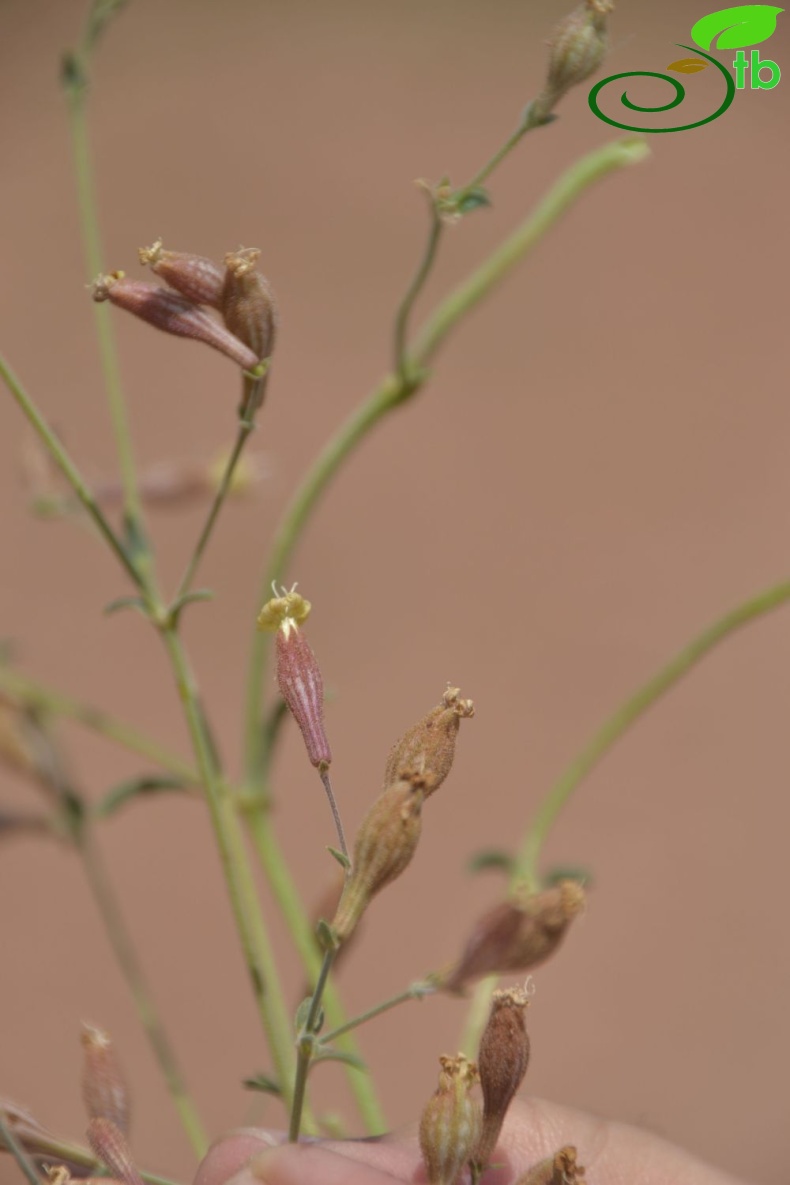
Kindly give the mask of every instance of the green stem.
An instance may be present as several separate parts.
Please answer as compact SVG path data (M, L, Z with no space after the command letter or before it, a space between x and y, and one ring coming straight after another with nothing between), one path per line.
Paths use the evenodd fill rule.
M93 705L84 703L36 682L7 667L0 664L0 689L26 706L54 715L70 718L125 748L151 761L159 767L192 784L198 784L199 779L194 769L185 761L123 721L111 716Z
M272 948L260 907L245 847L243 834L230 788L220 778L213 756L193 676L180 639L172 626L166 624L162 629L162 637L170 658L187 721L198 767L205 790L224 874L257 1006L267 1038L285 1104L290 1108L293 1101L294 1054L290 1035L292 1027L280 985Z
M70 58L72 68L65 77L80 221L89 278L93 279L104 270L85 109L88 86L89 52L85 49ZM124 493L124 505L127 522L138 525L143 521L129 427L112 327L110 306L102 302L93 302L100 355Z
M297 1065L291 1105L291 1111L288 1138L290 1142L298 1142L303 1110L305 1100L307 1078L312 1060L315 1043L315 1035L318 1027L323 994L337 950L333 948L325 952L317 981L314 988L306 1020L297 1042Z
M443 227L436 201L433 194L426 190L430 206L430 224L427 242L416 272L396 313L394 337L394 370L403 384L408 381L408 361L406 348L409 318L415 302L427 279L434 263Z
M273 830L265 802L259 805L251 804L246 808L246 823L262 867L295 944L309 982L315 983L320 972L321 958L309 920ZM376 1095L374 1084L370 1074L349 1065L345 1067L350 1088L368 1134L380 1134L386 1130L386 1120ZM331 977L324 991L324 1005L328 1023L337 1028L346 1025L347 1020L340 996ZM359 1050L353 1038L348 1037L341 1046L344 1051L359 1057Z
M513 150L527 133L535 128L544 126L554 118L539 117L534 103L530 103L525 110L521 122L515 131L493 155L474 177L461 188L453 193L453 198L457 203L462 201L472 190L479 187L486 181L499 165Z
M176 1056L158 1013L117 898L88 825L84 823L77 847L90 888L103 922L110 943L134 1001L139 1016L183 1126L196 1157L200 1159L206 1152L207 1138L178 1064Z
M650 153L642 138L630 136L604 145L575 162L552 187L537 207L497 250L442 302L421 333L414 348L415 365L426 366L443 340L462 318L486 297L543 237L565 212L595 183L611 172L641 161Z
M543 846L560 813L576 789L620 738L630 729L632 725L701 661L713 649L733 633L754 620L790 601L790 580L771 587L736 607L702 631L668 663L632 695L603 725L561 775L547 794L528 830L514 868L511 884L516 887L523 885L535 890L539 885L538 866Z
M14 398L41 441L70 485L78 499L136 586L142 588L140 573L116 535L78 470L63 447L42 416L14 373L4 359L0 356L0 375Z
M174 603L178 602L190 589L200 562L208 544L221 509L231 487L235 471L247 441L254 428L254 421L245 418L241 418L234 446L226 464L220 484L194 550L182 577L174 598Z
M261 603L266 600L273 580L280 581L309 517L327 486L350 454L385 415L418 391L428 376L423 369L445 337L537 243L553 224L591 185L612 171L643 160L648 151L643 141L630 136L601 147L574 164L553 187L538 206L496 252L440 304L427 323L406 361L408 379L388 374L342 426L320 454L286 509L277 531L260 592ZM245 717L245 750L247 781L254 784L264 761L261 722L269 637L256 629L250 646Z
M463 1053L471 1060L476 1060L480 1040L489 1016L492 993L499 979L499 975L493 975L483 978L475 987L467 1011L461 1036L459 1042L459 1051Z
M64 1141L42 1129L37 1129L35 1133L25 1138L26 1150L29 1156L61 1162L91 1171L103 1167L93 1153L81 1146ZM168 1178L139 1169L141 1178L150 1185L179 1185ZM5 1123L0 1122L0 1149L7 1138L9 1128L8 1113L0 1109L0 1120L5 1119ZM41 1177L37 1176L35 1185L41 1185Z
M429 976L421 980L417 981L403 991L349 1020L322 1036L319 1044L328 1045L361 1025L401 1004L410 1000L420 1000L427 996L435 993L437 989L436 982Z
M16 1160L18 1166L30 1185L41 1185L41 1178L38 1173L35 1166L24 1149L16 1139L10 1126L6 1121L6 1115L0 1107L0 1140Z

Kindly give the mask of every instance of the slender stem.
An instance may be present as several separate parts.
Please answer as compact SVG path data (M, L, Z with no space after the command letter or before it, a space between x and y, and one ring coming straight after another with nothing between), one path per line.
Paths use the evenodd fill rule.
M118 900L89 826L84 824L77 847L90 888L104 925L108 939L133 998L139 1016L193 1151L201 1159L207 1149L207 1138L193 1101L187 1088L176 1056L159 1015Z
M194 769L182 758L166 749L127 723L106 713L101 709L49 688L5 666L0 663L0 689L27 706L50 714L70 718L125 748L151 761L158 766L189 783L196 784L200 781Z
M538 864L543 846L561 811L577 788L605 755L632 725L699 663L716 646L745 625L790 601L790 581L785 581L759 593L736 607L706 628L614 712L566 769L548 792L529 827L515 864L512 881L514 887L523 884L531 888L538 887Z
M91 279L104 270L86 117L86 99L88 91L89 51L84 48L72 57L72 69L66 76L65 83L68 105L80 220L88 272ZM93 302L101 361L123 486L125 514L128 522L139 525L142 521L142 510L138 491L134 457L111 320L110 305L100 302Z
M430 226L426 245L416 272L396 313L394 336L394 371L403 383L408 379L408 361L406 347L409 320L412 309L431 271L436 255L443 227L436 201L432 193L426 189L429 205Z
M299 1137L308 1076L315 1044L315 1036L318 1026L323 994L337 950L333 948L325 952L317 981L313 993L305 1024L297 1042L297 1060L296 1073L291 1104L291 1111L288 1138L290 1142L297 1142Z
M350 861L349 853L339 809L336 801L327 769L319 769L320 776L328 799L334 822L340 848L340 850L347 861Z
M535 103L530 103L524 111L521 122L515 131L493 155L485 165L460 189L453 194L455 200L460 201L472 190L482 185L529 131L549 123L554 117L539 116Z
M489 1016L492 993L499 979L498 975L492 975L484 978L476 984L467 1011L458 1047L470 1060L475 1060L481 1036Z
M5 1112L0 1107L0 1140L16 1160L18 1166L30 1185L41 1185L41 1178L29 1156L21 1145L16 1139L10 1126L7 1122Z
M427 323L407 361L408 381L388 374L346 421L319 455L290 502L279 525L261 587L260 599L263 603L273 580L283 581L285 569L318 500L349 455L385 415L418 391L428 376L422 369L447 335L537 243L553 224L591 185L611 171L642 160L648 151L642 140L630 137L607 144L575 163L552 188L537 208L491 257L439 305ZM269 636L255 630L250 648L245 717L245 749L247 780L253 785L263 763L261 719Z
M479 267L440 304L419 336L414 349L414 359L418 365L425 366L447 335L465 315L486 297L543 237L561 216L595 183L611 172L641 161L650 153L644 141L632 135L604 145L578 160L556 182L535 209L507 239Z
M0 375L22 411L96 526L136 586L142 588L140 573L116 535L75 465L57 437L48 425L6 361L0 356Z
M434 994L437 990L436 984L429 975L422 980L417 981L401 992L349 1020L322 1036L319 1043L323 1045L329 1045L337 1039L370 1020L410 1000L420 1000L429 995Z
M245 812L247 826L263 870L294 941L308 979L311 984L317 980L321 964L321 957L310 922L271 824L271 818L264 798L262 802L248 805ZM346 1069L349 1085L368 1134L380 1134L387 1129L386 1120L376 1095L374 1083L369 1073L347 1064ZM327 1020L336 1030L346 1025L347 1019L337 988L330 977L324 992L324 1004ZM359 1049L350 1035L341 1046L346 1052L359 1056Z
M169 655L186 715L198 767L205 790L224 874L256 1002L266 1035L286 1106L291 1107L293 1099L294 1054L290 1037L291 1022L281 989L272 948L258 900L244 842L244 838L230 789L220 778L213 756L193 676L180 639L171 625L162 628L163 640Z
M174 598L174 604L189 591L201 560L211 536L218 517L232 484L235 471L247 441L254 428L254 421L242 417L239 423L237 435L233 449L226 464L219 487L216 492L211 507L193 552L187 565Z

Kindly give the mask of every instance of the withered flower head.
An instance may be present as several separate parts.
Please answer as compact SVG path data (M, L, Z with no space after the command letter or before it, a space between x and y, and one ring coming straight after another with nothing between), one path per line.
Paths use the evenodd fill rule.
M128 1136L129 1124L129 1094L110 1038L107 1033L84 1023L81 1038L84 1054L84 1064L82 1084L84 1102L90 1119L102 1118L112 1121L122 1134Z
M481 1120L479 1103L470 1093L478 1079L477 1067L461 1054L454 1058L445 1056L440 1057L441 1069L438 1088L424 1109L419 1127L419 1140L429 1185L453 1185L458 1175L469 1160L479 1139Z
M483 1097L483 1122L480 1140L474 1152L474 1161L484 1170L490 1161L509 1107L525 1076L529 1061L530 1043L525 1024L525 1012L528 1005L528 996L524 989L517 987L494 992L489 1018L481 1039L478 1055L478 1066Z
M573 1146L565 1146L551 1157L535 1165L519 1178L514 1185L585 1185L584 1166L577 1164L577 1149Z
M461 719L470 717L475 713L472 700L460 699L460 688L448 687L443 696L441 703L404 734L391 750L385 767L384 786L403 780L409 781L424 792L426 799L440 786L449 773L453 762L456 741Z
M276 309L271 285L255 267L261 251L254 248L240 249L225 256L225 275L219 306L228 329L253 350L259 360L269 358L273 352L276 328Z
M569 90L583 82L599 68L608 47L606 17L614 8L613 0L586 0L562 20L556 29L550 42L549 68L544 90L536 101L536 107L542 117L549 115L558 102Z
M479 977L496 972L503 973L529 970L543 962L557 949L574 917L582 910L586 899L584 889L578 881L564 880L551 888L527 896L517 902L509 901L497 905L477 921L456 964L443 979L442 986L450 992L460 992Z
M309 615L311 603L297 593L295 584L290 591L282 590L262 607L257 620L258 628L264 631L276 631L276 661L277 679L281 694L298 725L311 763L320 770L327 770L332 760L331 751L324 730L323 712L324 704L322 676L315 656L300 627Z
M401 781L390 786L376 799L361 825L355 841L352 868L332 923L332 929L341 943L349 937L372 898L405 870L414 855L421 831L422 791L413 787L409 782Z
M140 264L148 265L155 274L172 288L194 303L220 308L225 277L223 269L210 259L192 254L165 250L161 239L157 239L150 247L138 249Z

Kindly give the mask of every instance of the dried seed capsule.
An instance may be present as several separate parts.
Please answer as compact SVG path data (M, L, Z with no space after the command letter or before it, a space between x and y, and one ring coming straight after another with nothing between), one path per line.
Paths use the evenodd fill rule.
M103 1118L94 1118L89 1122L86 1133L89 1144L97 1157L110 1171L112 1177L126 1185L143 1185L142 1179L133 1162L131 1151L125 1136L110 1119Z
M578 881L564 880L553 887L525 897L522 901L501 903L482 916L475 925L457 963L445 976L441 986L450 992L462 992L467 985L483 975L528 970L545 961L559 946L572 920L582 909L586 900L584 889Z
M225 276L219 305L226 325L231 332L253 350L259 360L269 358L273 352L276 328L276 311L272 289L265 277L254 268L260 254L260 250L240 248L237 252L232 252L225 256Z
M479 1103L469 1095L478 1078L476 1066L460 1054L454 1058L444 1056L440 1058L441 1069L438 1088L424 1109L419 1128L419 1140L429 1185L453 1185L458 1175L468 1161L479 1138L481 1119Z
M556 29L550 42L549 69L544 89L535 103L535 109L543 117L547 116L558 102L570 89L584 81L599 67L605 55L608 44L606 17L614 8L613 0L586 0L581 5L562 20Z
M128 279L122 271L97 277L92 290L93 299L98 302L107 300L167 333L201 341L229 357L243 369L249 371L257 367L259 360L253 351L223 326L214 321L206 312L178 293L157 285Z
M261 609L257 621L259 630L276 630L276 666L278 683L282 696L298 725L311 763L320 770L327 770L333 757L324 731L323 710L323 681L315 655L299 627L305 621L311 610L311 603L297 593L292 590L269 600Z
M508 1109L525 1076L530 1056L530 1043L525 1024L525 1012L528 1005L528 996L521 987L494 992L489 1019L481 1039L478 1056L478 1066L483 1097L483 1120L480 1140L474 1151L474 1161L484 1170L490 1162Z
M106 1032L85 1024L81 1036L84 1053L84 1066L82 1082L83 1098L90 1119L102 1118L112 1121L123 1135L128 1136L129 1126L129 1094L110 1037Z
M407 779L427 797L441 785L450 771L453 762L456 741L461 719L474 715L474 706L471 700L461 700L459 688L448 687L442 698L442 702L415 725L394 745L385 764L384 786Z
M355 841L352 868L331 927L341 943L348 938L373 897L405 870L414 855L421 831L421 813L423 792L403 780L390 786L377 798L361 825Z
M585 1185L584 1166L577 1164L577 1149L573 1146L565 1146L553 1156L535 1165L519 1178L514 1185Z
M187 253L168 251L163 248L162 240L158 239L150 247L138 249L140 264L148 265L155 274L172 288L192 302L220 309L225 276L223 269L213 261L207 258Z

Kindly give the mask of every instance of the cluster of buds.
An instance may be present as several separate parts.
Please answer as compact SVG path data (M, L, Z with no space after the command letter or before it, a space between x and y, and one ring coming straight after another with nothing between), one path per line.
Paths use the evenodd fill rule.
M441 986L447 991L459 993L478 978L489 974L527 971L546 961L559 946L573 919L583 909L586 899L584 888L577 880L563 880L553 887L496 905L476 922L457 962L442 977Z
M459 688L448 688L439 704L403 736L391 750L385 766L384 789L375 801L361 824L356 838L351 872L332 923L332 929L340 943L347 940L373 897L394 880L406 869L416 850L421 831L423 804L446 778L452 766L460 720L474 714L472 700L461 700Z
M263 381L274 346L276 326L276 309L270 285L255 268L260 252L256 249L240 249L225 256L224 268L201 256L164 250L160 240L150 247L139 249L140 262L148 265L166 286L130 279L122 270L99 276L93 285L92 294L95 301L108 301L167 333L201 341L231 358L246 373L241 410L246 413L253 411L262 397ZM216 320L207 309L217 310L222 320Z
M614 0L585 0L558 25L549 44L550 51L548 72L544 89L532 106L532 118L546 122L557 103L569 90L585 81L598 69L606 53L608 45L606 17L614 8Z
M478 1181L490 1166L508 1110L525 1077L531 1049L524 1019L529 997L523 988L494 992L489 1017L481 1039L476 1066L463 1056L440 1058L439 1087L424 1109L419 1127L419 1138L428 1185L454 1185L465 1167L469 1165L472 1181ZM577 1162L576 1148L567 1145L550 1158L535 1165L519 1178L516 1185L584 1185L583 1168ZM478 1082L482 1096L482 1109L474 1093Z

